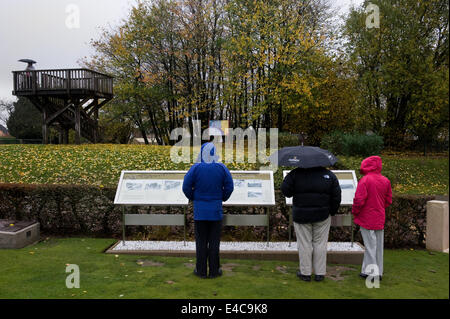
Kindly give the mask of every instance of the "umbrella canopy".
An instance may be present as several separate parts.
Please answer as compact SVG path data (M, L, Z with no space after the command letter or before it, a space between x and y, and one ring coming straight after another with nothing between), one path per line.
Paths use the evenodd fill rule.
M19 60L19 62L30 63L32 64L37 63L37 62L31 59L23 59Z
M285 147L273 154L269 158L270 162L275 164L275 162L280 166L292 166L304 168L321 167L328 167L334 165L338 160L333 154L326 150L322 149L318 147L306 146L295 146L293 147Z
M17 61L22 62L29 64L28 65L26 69L27 71L30 70L34 70L34 68L33 64L37 63L36 61L29 59L22 59Z

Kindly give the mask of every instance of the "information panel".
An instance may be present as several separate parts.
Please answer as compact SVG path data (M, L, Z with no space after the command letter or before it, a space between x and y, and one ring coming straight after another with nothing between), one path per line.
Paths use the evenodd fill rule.
M353 200L358 182L357 181L356 175L354 170L331 170L336 176L338 178L341 189L342 198L341 205L353 205ZM292 197L290 198L286 198L286 205L292 205ZM283 178L285 178L290 171L283 171Z
M123 171L120 178L114 202L114 204L125 205L142 205L163 206L168 205L181 206L188 205L188 200L182 191L182 187L183 181L186 171Z
M120 178L114 202L114 204L123 205L176 206L181 206L188 205L188 200L182 191L183 180L187 171L123 171ZM273 171L229 171L232 175L234 184L234 190L228 201L223 203L226 206L271 206L275 205Z
M271 171L231 171L234 184L234 190L228 201L224 202L224 206L274 206L275 202L273 172Z

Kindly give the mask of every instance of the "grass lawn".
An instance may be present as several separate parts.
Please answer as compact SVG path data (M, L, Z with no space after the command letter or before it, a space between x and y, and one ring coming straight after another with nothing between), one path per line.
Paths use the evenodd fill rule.
M367 289L364 281L358 275L360 266L351 265L329 265L328 275L334 275L321 283L300 281L296 276L297 262L242 260L221 260L225 275L216 279L200 279L192 274L194 260L187 258L117 255L107 255L102 252L113 243L113 239L69 238L65 239L49 238L36 245L18 250L0 250L0 298L65 298L69 299L90 298L191 298L219 299L253 298L288 299L323 298L449 298L449 254L431 253L427 251L397 250L385 250L385 273L379 289ZM81 289L68 289L65 285L66 278L69 274L65 272L66 264L76 264L80 266ZM137 263L138 260L152 261L150 266L144 266Z
M98 145L0 145L0 183L63 184L83 184L96 185L100 187L116 187L121 170L186 170L192 165L181 163L177 164L170 161L170 147L137 145ZM394 193L403 194L448 195L449 185L449 162L448 155L424 157L419 155L383 154L383 173L391 180ZM356 171L359 178L359 167L363 158L339 156L341 166ZM246 170L257 169L258 165L249 163L234 163L226 165L233 170ZM278 188L282 178L282 167L275 175L275 187Z

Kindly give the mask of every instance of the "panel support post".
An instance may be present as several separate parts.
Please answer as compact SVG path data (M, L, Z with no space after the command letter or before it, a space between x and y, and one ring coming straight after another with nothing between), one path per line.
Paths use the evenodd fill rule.
M94 143L98 143L99 141L99 136L98 119L99 115L98 108L98 99L95 99L94 112L94 120L95 124L94 133Z
M291 212L289 212L289 207L286 206L288 210L289 218L288 230L289 240L289 247L291 247L291 233L293 222L293 217Z
M269 207L264 207L264 211L267 217L267 246L269 246L270 232L270 215L269 217L270 212L268 208Z
M60 124L58 127L58 141L59 145L63 144L64 136L63 137L64 133L64 129Z
M122 237L123 238L122 245L126 246L125 245L125 236L126 238L125 229L125 206L122 206L122 234L123 232Z
M351 247L353 248L354 241L354 237L353 226L354 225L353 222L353 215L351 215Z
M68 144L69 142L69 128L67 127L63 127L63 144Z
M184 246L186 246L186 207L183 207L184 221L184 226L183 224L184 230Z

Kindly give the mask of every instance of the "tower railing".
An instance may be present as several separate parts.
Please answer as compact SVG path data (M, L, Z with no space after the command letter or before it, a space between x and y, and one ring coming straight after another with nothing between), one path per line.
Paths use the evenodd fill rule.
M70 94L79 91L89 91L112 95L113 93L113 78L105 74L90 70L81 68L82 69L62 69L23 71L13 71L14 81L14 93L37 93L40 91L65 91Z

